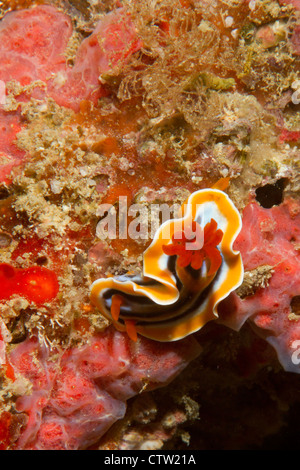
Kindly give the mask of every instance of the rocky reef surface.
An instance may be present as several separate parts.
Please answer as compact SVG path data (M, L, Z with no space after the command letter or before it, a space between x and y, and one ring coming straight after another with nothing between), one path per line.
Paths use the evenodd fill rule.
M0 449L83 449L93 446L100 449L215 449L292 448L299 444L295 431L300 410L300 263L299 142L300 138L299 1L233 0L94 1L90 0L11 0L2 2L0 8L0 416ZM136 343L114 328L90 302L89 291L94 279L141 270L143 253L152 239L99 239L100 204L110 204L118 210L119 197L127 197L127 204L140 203L148 210L151 204L182 204L193 191L213 186L220 178L230 182L226 191L242 215L243 227L233 247L241 252L245 270L243 284L218 306L219 318L186 339L169 343L159 343L139 336Z

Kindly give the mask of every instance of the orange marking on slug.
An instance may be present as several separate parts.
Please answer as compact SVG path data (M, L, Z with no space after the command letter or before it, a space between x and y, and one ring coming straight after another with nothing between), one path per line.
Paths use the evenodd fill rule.
M118 321L120 313L120 308L121 306L124 302L124 300L122 296L116 294L112 296L111 311L111 315L113 320L116 322Z
M131 320L125 320L126 331L130 339L135 342L137 341L137 337L136 322Z

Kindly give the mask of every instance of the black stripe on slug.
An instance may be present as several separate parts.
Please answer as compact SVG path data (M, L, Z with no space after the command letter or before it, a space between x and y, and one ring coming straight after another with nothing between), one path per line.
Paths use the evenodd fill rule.
M152 325L164 323L182 319L187 315L192 315L200 310L201 306L210 295L215 283L218 279L220 269L210 284L201 292L198 295L183 286L176 273L176 277L180 283L179 294L179 299L171 305L161 305L154 302L146 296L142 295L127 294L116 289L107 289L103 295L103 299L105 304L105 308L110 312L111 297L115 294L122 295L125 302L120 308L120 314L118 322L124 324L124 320L135 320L137 325Z

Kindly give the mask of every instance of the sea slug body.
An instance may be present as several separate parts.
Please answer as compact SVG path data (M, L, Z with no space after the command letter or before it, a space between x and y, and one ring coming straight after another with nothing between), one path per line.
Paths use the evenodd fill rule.
M91 300L107 318L111 319L116 327L122 331L126 330L131 339L137 340L137 333L158 341L175 341L197 331L209 321L218 317L217 305L243 282L243 265L240 253L233 250L233 244L241 228L241 218L233 203L225 193L217 189L204 189L192 193L181 209L181 217L163 223L156 233L152 242L144 253L143 276L127 275L96 280L91 287Z

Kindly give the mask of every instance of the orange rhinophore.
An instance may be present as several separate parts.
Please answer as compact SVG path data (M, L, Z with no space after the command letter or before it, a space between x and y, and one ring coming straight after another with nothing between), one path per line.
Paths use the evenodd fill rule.
M217 307L219 303L241 284L243 279L243 265L240 253L233 250L233 244L242 226L241 218L238 211L230 199L223 191L214 188L195 191L182 206L180 217L163 223L156 233L152 242L144 253L143 276L136 276L131 274L95 280L91 288L91 301L107 318L112 319L118 329L127 332L131 339L136 340L137 333L158 341L175 341L197 331L209 321L218 317Z

